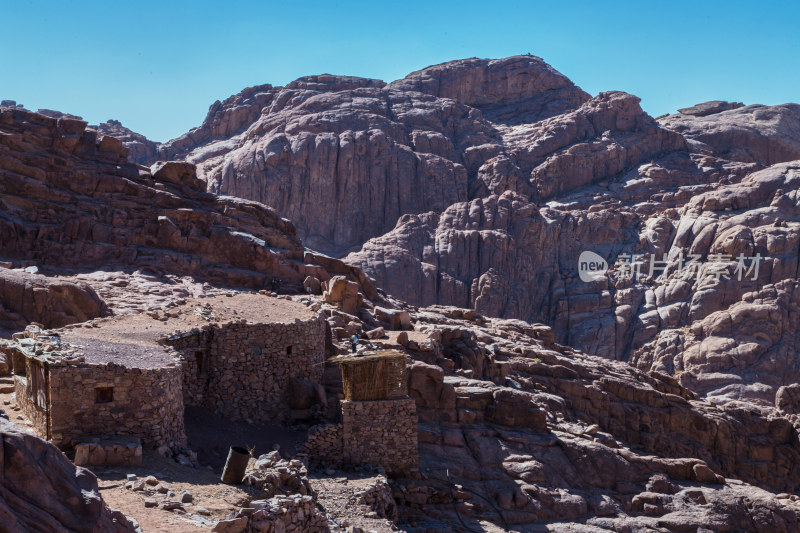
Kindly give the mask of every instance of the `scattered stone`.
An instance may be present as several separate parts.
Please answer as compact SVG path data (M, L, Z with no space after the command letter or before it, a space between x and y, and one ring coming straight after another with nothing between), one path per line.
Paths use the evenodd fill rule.
M381 339L385 337L385 331L383 327L378 327L366 332L367 338L373 340Z
M245 516L226 520L221 520L213 527L212 531L216 533L242 533L247 527L248 521L248 517Z
M173 501L164 501L159 504L159 508L160 508L164 510L171 510L183 508L181 502Z

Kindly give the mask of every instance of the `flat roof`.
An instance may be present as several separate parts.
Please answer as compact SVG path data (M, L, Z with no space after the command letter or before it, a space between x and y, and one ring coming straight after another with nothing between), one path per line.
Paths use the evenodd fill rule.
M133 368L155 368L167 365L175 360L158 341L177 333L185 333L215 324L225 324L241 321L251 324L280 323L289 323L299 319L305 321L314 319L317 315L299 302L251 293L238 293L232 296L221 296L187 300L184 304L160 310L158 316L164 318L167 312L166 321L144 313L111 317L92 320L92 326L68 327L58 331L61 340L80 348L87 364L114 363Z

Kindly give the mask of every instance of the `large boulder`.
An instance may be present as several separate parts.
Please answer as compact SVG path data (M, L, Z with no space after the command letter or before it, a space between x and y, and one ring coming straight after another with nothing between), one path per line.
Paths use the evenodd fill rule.
M441 367L424 363L419 361L414 361L408 371L408 388L409 394L415 401L418 407L422 407L447 410L455 408L455 391L451 385L444 383L444 372Z
M118 533L140 531L134 522L120 512L106 507L99 491L96 477L90 471L75 466L53 445L0 418L0 514L0 532L40 532L61 531L73 533Z
M358 283L348 280L345 276L334 276L329 280L322 283L323 296L323 301L336 305L344 312L352 315L356 314L363 300L359 293L359 287Z
M38 322L48 328L64 326L71 323L82 322L90 319L107 315L109 311L105 303L90 286L82 282L75 282L48 277L24 271L0 268L0 327L11 330L21 329L31 322Z

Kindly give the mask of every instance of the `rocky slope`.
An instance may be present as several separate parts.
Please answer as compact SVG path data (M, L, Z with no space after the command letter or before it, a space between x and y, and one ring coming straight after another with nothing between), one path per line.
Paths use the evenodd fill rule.
M800 509L788 493L794 492L799 462L796 428L775 408L756 408L743 402L719 407L701 399L669 377L657 372L644 373L626 364L590 356L553 342L548 328L514 320L487 319L471 311L437 307L412 313L416 330L427 336L407 346L415 360L409 376L409 390L417 403L420 420L420 466L425 479L400 481L393 491L404 519L420 530L458 530L459 522L480 531L487 522L515 531L609 531L701 531L794 531L799 527Z
M90 125L89 127L96 130L101 136L109 135L120 140L124 148L128 149L128 159L132 162L142 164L148 164L158 159L158 143L151 141L144 136L129 129L124 126L118 120L108 120L107 122L96 125Z
M0 215L0 257L15 266L34 264L45 267L90 270L115 268L148 269L154 272L187 275L205 281L258 288L270 287L273 278L297 287L309 273L327 280L324 268L304 263L304 250L291 223L266 206L250 201L208 194L202 182L196 178L193 165L186 163L157 163L150 170L128 162L128 152L116 138L86 128L86 122L70 118L53 118L16 108L0 107L0 201L4 205Z

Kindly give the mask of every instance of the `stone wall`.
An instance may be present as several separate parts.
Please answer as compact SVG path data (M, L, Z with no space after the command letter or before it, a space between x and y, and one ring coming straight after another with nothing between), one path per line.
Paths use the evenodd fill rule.
M358 401L345 401L341 403L342 414L343 460L345 464L355 465L367 463L377 466L382 466L389 473L395 475L410 475L418 470L418 447L416 406L414 400L409 398L394 400Z
M373 483L355 492L356 503L365 507L370 512L374 512L378 517L388 519L396 523L398 516L396 503L393 497L392 490L386 477L380 474Z
M323 424L311 427L309 430L307 440L298 450L298 455L306 458L311 465L316 466L341 466L343 459L343 424Z
M286 394L292 378L302 378L314 383L321 383L325 354L325 326L322 316L307 320L297 320L286 323L279 322L264 324L230 323L171 337L166 343L178 352L183 362L184 376L184 397L187 404L205 406L224 416L234 420L270 421L286 416L289 411Z
M177 358L181 360L184 375L183 382L184 405L202 405L208 385L208 368L201 366L208 361L211 339L213 335L213 327L209 325L204 328L176 334L164 340L165 344L174 350Z
M160 368L128 368L110 363L104 365L50 366L49 378L50 436L53 443L61 447L71 447L80 436L101 436L115 435L140 437L144 446L185 446L184 409L182 389L183 373L179 365L173 364ZM106 396L96 389L105 389Z
M47 414L44 408L36 406L31 396L31 390L29 387L29 380L23 375L15 375L14 379L16 404L20 406L22 415L32 422L32 429L43 438L47 438ZM22 364L27 366L27 361Z
M289 495L280 495L264 500L254 500L246 508L242 508L230 518L219 521L215 527L214 531L246 531L270 533L326 533L331 531L326 515L319 510L313 497L309 495L293 494Z
M142 466L142 448L140 439L136 437L108 437L106 438L92 438L75 444L75 451L74 464L78 466L100 466L109 465Z

